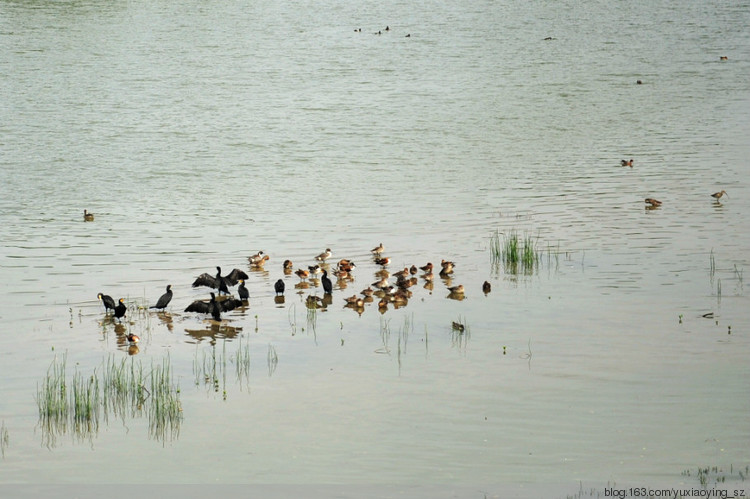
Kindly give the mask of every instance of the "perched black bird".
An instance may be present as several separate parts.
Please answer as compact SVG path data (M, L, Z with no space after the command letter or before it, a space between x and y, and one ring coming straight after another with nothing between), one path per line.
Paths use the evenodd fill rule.
M276 295L283 295L285 290L285 284L283 280L282 279L278 279L274 285Z
M127 306L124 303L124 299L120 297L118 304L114 309L114 317L118 319L122 319L125 315L127 310Z
M156 305L149 307L152 309L165 309L172 299L173 293L171 290L171 285L167 285L166 291L157 301Z
M239 287L238 288L238 294L241 300L244 301L248 301L249 299L249 292L247 288L245 287L245 283L244 279L240 279L239 283L240 283Z
M333 293L332 292L332 283L330 279L328 278L327 271L323 269L323 275L321 279L321 282L323 287L324 293L329 294Z
M238 269L234 269L228 276L221 276L221 267L217 267L217 273L215 277L207 273L202 274L196 279L192 285L192 287L205 286L217 289L219 294L224 293L229 295L228 287L236 285L240 279L247 279L248 277L246 273Z
M110 309L114 311L116 307L116 306L115 302L111 296L103 294L104 293L99 293L98 295L98 299L102 301L105 308L105 315Z
M190 304L185 310L185 312L196 312L209 314L217 321L221 321L221 312L229 311L242 306L242 302L240 300L230 297L220 301L216 301L216 295L212 292L210 292L211 298L209 302L197 300Z

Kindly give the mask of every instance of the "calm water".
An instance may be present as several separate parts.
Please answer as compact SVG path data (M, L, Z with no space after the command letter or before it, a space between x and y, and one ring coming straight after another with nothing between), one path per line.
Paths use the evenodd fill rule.
M466 496L535 493L560 483L560 495L608 483L697 486L697 467L749 465L750 317L743 272L750 267L750 195L747 158L750 154L750 4L746 2L427 2L221 2L0 1L0 224L1 252L0 418L8 436L0 463L0 483L90 483L305 484L415 486L442 483L461 487ZM95 432L64 428L52 435L39 422L36 394L54 359L66 354L68 374L101 372L103 362L128 358L122 331L142 336L134 363L171 366L184 415L178 433L153 433L144 414L101 419ZM466 300L452 300L439 278L431 292L420 282L407 306L382 313L370 303L361 315L343 307L344 300L377 279L369 248L385 243L392 270L448 259L458 262L451 285L465 284ZM260 249L272 256L264 272L249 272L250 307L228 313L221 328L182 310L208 291L189 287L196 276L220 266L248 270L247 257ZM358 264L354 283L334 289L332 305L310 316L304 299L321 288L296 289L297 276L288 276L285 303L274 303L273 286L287 257L304 269L326 247ZM514 230L536 238L543 257L532 275L515 275L490 261L490 235ZM99 291L127 299L130 319L118 327L103 316ZM138 312L137 305L153 303L171 282L176 295L166 314ZM219 358L216 383L203 377L204 366ZM663 200L662 208L644 211L645 196ZM724 188L730 195L719 205L708 195ZM249 370L240 372L237 354L249 356ZM84 207L97 215L91 224L81 221ZM635 168L618 167L622 158L635 158ZM463 334L451 329L454 320L468 325ZM487 297L480 290L484 279L494 286Z

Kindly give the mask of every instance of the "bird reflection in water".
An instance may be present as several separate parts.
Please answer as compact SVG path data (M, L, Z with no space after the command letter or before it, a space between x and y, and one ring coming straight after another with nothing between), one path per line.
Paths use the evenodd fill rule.
M211 344L215 344L217 339L232 339L242 332L242 327L236 327L228 325L225 321L217 321L208 319L204 322L208 323L208 327L201 329L190 329L186 328L184 331L198 343L208 340Z

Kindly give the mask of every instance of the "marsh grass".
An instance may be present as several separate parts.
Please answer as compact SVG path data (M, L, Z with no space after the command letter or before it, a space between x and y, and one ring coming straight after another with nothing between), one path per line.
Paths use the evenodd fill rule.
M142 362L136 363L134 358L124 358L118 363L112 355L103 361L101 371L94 370L91 375L85 375L76 369L69 381L67 374L67 355L55 357L36 396L39 413L39 425L43 431L43 438L47 446L54 446L58 436L67 433L70 427L74 438L91 440L98 432L100 417L108 422L110 414L125 420L147 414L149 420L150 436L162 441L177 436L182 418L182 412L179 399L179 387L172 381L170 360L168 356L159 364L152 364L150 373L145 377ZM148 377L150 391L144 384Z
M380 328L379 333L381 338L382 346L374 351L377 353L384 354L390 354L390 349L389 345L391 332L390 329L390 319L386 319L382 317L380 319Z
M700 486L704 489L711 487L716 487L720 484L739 481L744 482L746 478L750 475L750 465L743 468L738 467L735 474L734 466L731 464L729 470L718 466L707 466L703 468L699 468L694 472L689 469L684 470L680 475L690 477L694 476L698 479Z
M278 363L278 356L275 349L272 344L269 343L268 348L267 358L268 370L269 378L273 375L277 367Z
M503 235L502 240L500 231L496 230L490 237L490 248L491 264L495 272L499 273L500 265L504 266L506 273L516 275L520 274L531 275L538 269L543 251L538 249L538 238L533 238L528 234L521 238L515 230ZM551 262L552 250L548 244L547 252L549 261ZM557 259L559 251L554 254Z

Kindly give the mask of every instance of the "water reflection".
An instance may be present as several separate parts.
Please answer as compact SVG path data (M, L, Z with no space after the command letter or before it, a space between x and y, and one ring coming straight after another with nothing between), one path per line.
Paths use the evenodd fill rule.
M205 340L209 340L213 345L217 339L232 339L242 332L242 327L231 326L224 321L206 320L208 326L201 329L192 329L186 328L185 331L188 335L199 343Z

